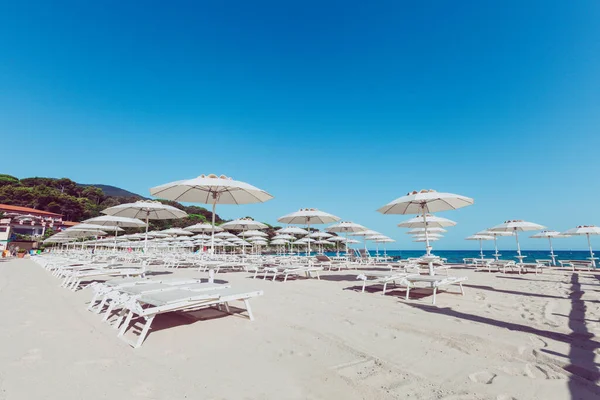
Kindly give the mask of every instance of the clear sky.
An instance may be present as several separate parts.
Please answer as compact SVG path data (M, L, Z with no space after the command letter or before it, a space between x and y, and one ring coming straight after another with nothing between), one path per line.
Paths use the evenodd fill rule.
M429 188L474 197L475 206L441 214L458 222L435 247L445 249L477 249L477 243L463 241L466 236L509 219L526 219L561 231L580 224L600 224L598 170L600 111L600 1L392 1L386 2L266 1L0 1L0 172L19 176L69 177L79 182L112 184L147 196L149 187L206 173L225 174L267 190L276 198L265 204L217 207L226 219L248 215L267 222L305 206L318 208L400 239L393 248L422 248L395 226L405 216L380 215L374 210L411 190ZM556 248L586 248L584 237L557 240ZM547 248L546 241L523 239L523 249ZM513 239L501 239L502 248L514 248Z

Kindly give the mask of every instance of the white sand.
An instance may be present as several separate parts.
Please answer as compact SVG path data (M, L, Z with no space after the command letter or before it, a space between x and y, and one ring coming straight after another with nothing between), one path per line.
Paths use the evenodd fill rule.
M192 320L175 315L158 316L143 346L135 350L116 337L116 332L85 307L91 296L89 289L74 293L59 287L58 280L29 260L0 261L0 399L11 399L408 399L600 399L600 345L597 336L600 332L600 274L549 271L541 275L492 274L459 269L452 274L469 276L465 297L449 292L439 294L437 307L431 307L428 290L416 291L412 301L403 301L404 290L394 290L384 297L378 293L362 293L346 289L360 286L353 272L324 273L323 281L297 280L285 283L248 279L247 273L228 273L217 276L230 282L235 289L264 289L265 295L252 301L256 321L209 311L198 314L206 320ZM205 276L190 270L177 270L177 276Z

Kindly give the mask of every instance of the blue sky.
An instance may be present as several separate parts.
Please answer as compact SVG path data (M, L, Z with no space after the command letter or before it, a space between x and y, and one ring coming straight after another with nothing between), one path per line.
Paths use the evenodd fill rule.
M442 214L459 222L436 247L448 249L478 248L477 242L464 242L465 236L508 219L527 219L561 231L580 224L600 224L597 150L600 143L600 2L593 0L572 2L528 1L332 2L197 1L91 2L0 2L0 135L2 139L1 172L23 177L35 176L68 177L80 182L112 184L145 195L152 186L205 173L226 174L271 192L276 198L266 204L218 207L218 212L228 219L249 214L272 224L280 216L302 207L316 207L399 239L394 248L421 248L395 225L405 217L380 215L374 210L413 189L430 188L474 197L475 206ZM584 237L557 241L556 248L585 248ZM523 249L546 248L546 241L523 240ZM501 248L514 248L513 240L501 238Z

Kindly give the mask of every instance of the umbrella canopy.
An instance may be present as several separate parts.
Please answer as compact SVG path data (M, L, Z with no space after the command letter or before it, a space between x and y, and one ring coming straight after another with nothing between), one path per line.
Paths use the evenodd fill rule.
M97 224L87 223L81 223L67 229L68 230L85 230L89 232L91 232L95 230L97 231L101 231L106 229L106 226ZM116 226L116 229L111 229L113 230L122 231L124 230Z
M212 226L215 227L215 214L216 204L247 204L265 202L274 198L270 194L247 183L235 180L224 175L219 176L212 174L208 175L201 175L196 178L185 180L177 181L159 186L150 189L150 193L154 196L177 201L208 204L212 204ZM214 242L214 234L212 240Z
M333 236L327 239L327 240L331 242L345 242L349 239L339 236Z
M204 234L199 234L189 237L192 239L199 239L206 240L212 238L208 235Z
M279 222L290 224L297 224L308 225L308 226L316 224L326 224L338 221L340 220L340 218L331 214L312 208L305 208L279 218L278 219Z
M285 227L275 232L278 234L282 234L301 235L308 235L309 231L303 229L298 227Z
M268 227L266 224L250 219L243 218L245 219L238 219L224 223L220 227L224 229L231 230L241 230L243 231L248 230L267 229Z
M437 212L442 211L452 210L472 205L474 200L467 197L455 194L438 192L434 190L422 190L412 192L391 202L377 210L379 212L383 214L420 214Z
M362 230L364 231L360 231L352 233L351 236L365 236L363 237L371 236L380 235L380 233L376 231L372 230Z
M199 223L183 228L187 231L196 233L197 232L205 233L214 232L219 232L223 231L223 228L206 223Z
M347 239L346 242L348 244L357 244L361 242L355 239Z
M312 208L305 208L279 218L278 219L279 222L290 224L298 224L307 225L308 229L307 229L310 233L310 225L319 224L326 224L339 221L340 218L331 214ZM308 242L308 254L310 254L310 242Z
M314 238L328 238L334 236L330 234L325 232L318 231L310 234L309 237Z
M440 238L444 236L443 235L438 233L433 233L425 235L426 234L422 232L422 233L413 234L413 237L418 238L432 237Z
M257 230L250 230L241 233L237 236L246 237L268 237L268 234L265 233Z
M567 230L563 235L583 235L587 236L588 243L590 254L590 259L595 269L595 265L596 267L595 258L593 251L590 238L591 235L600 235L600 227L592 225L583 225Z
M143 227L147 225L144 222L136 218L121 217L117 216L108 215L104 215L88 219L82 222L97 225L115 227Z
M570 236L557 231L545 230L531 236L531 238L533 238L548 239L550 247L550 252L553 266L554 265L556 265L556 257L553 250L552 239L555 238L565 238Z
M145 227L146 223L136 218L132 218L109 215L100 216L85 220L84 223L91 223L96 225L100 225L108 227L112 227L115 231L115 240L114 245L116 248L117 229L120 227Z
M363 231L367 230L367 228L359 224L347 221L344 221L330 226L325 230L329 232L344 233L351 233Z
M236 236L228 232L220 232L215 234L215 237L224 238L229 238L236 237Z
M420 216L409 219L398 224L399 227L408 228L423 228L427 227L428 232L430 227L437 228L455 226L456 222L453 221L446 218L434 216L430 214L426 214L426 216Z
M287 234L278 234L271 239L276 240L294 240L295 238L294 236Z
M440 239L438 238L432 237L434 238L430 238L427 240L424 238L418 238L412 241L415 242L424 242L433 241L437 241Z
M406 234L412 234L410 235L416 234L420 234L425 232L425 227L420 227L422 228L413 228L406 232ZM447 232L447 230L440 227L429 227L431 228L427 228L428 234L429 232L434 233L443 233Z
M144 248L147 248L148 232L148 220L161 220L182 218L187 216L186 212L175 207L156 201L145 200L141 200L133 203L120 204L116 206L110 207L102 211L103 214L110 215L128 217L133 218L144 219L146 223L146 232Z
M187 230L180 228L171 228L160 231L160 232L164 234L171 235L190 236L194 235L193 234L193 233Z
M523 231L528 231L541 230L545 228L544 226L534 223L521 220L508 220L501 224L488 229L488 231L495 232L513 232L516 238L517 246L518 258L521 263L524 257L522 256L518 236L518 232Z
M315 244L328 245L333 245L335 244L326 240L318 240L314 242Z

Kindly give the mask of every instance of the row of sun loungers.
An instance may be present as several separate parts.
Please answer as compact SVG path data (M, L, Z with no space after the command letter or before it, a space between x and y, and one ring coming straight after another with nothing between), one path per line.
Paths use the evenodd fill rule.
M95 281L88 285L94 293L87 309L98 314L103 314L102 320L110 322L113 317L113 327L119 331L117 336L136 348L142 345L151 328L152 323L156 316L167 313L187 313L211 307L230 313L229 303L236 301L243 302L249 319L254 320L249 301L252 298L263 295L263 291L242 291L232 289L229 285L208 283L199 279L164 277L144 278L145 268L126 266L108 263L95 263L88 260L48 259L37 257L33 259L43 267L63 279L62 286L75 290L80 286L82 281ZM132 341L125 338L125 334L139 318L145 320L142 329L136 340ZM118 276L122 279L110 279Z

